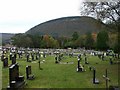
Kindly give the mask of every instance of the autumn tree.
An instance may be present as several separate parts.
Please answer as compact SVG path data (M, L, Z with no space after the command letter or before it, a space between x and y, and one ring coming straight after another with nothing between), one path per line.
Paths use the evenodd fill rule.
M59 46L59 45L58 41L53 38L52 36L48 35L44 35L41 43L41 47L44 48L58 48Z

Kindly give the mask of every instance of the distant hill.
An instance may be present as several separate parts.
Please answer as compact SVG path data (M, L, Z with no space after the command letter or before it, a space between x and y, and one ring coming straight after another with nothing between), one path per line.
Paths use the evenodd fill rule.
M73 17L65 17L57 19L52 20L42 23L38 25L37 25L26 32L26 34L38 34L42 35L47 34L54 36L59 36L57 37L64 36L71 36L75 31L79 33L80 34L84 34L88 32L96 32L100 31L101 27L103 30L105 27L105 25L100 23L100 22L93 18L85 16L77 16Z
M6 33L0 33L0 38L2 38L2 43L5 43L10 41L11 37L12 37L16 34Z

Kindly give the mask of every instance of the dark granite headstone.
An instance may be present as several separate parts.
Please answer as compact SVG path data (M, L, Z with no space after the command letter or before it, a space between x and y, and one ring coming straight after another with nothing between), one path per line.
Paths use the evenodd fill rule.
M26 78L29 80L33 80L35 78L33 74L32 75L31 66L26 66Z
M58 61L58 57L56 55L55 59L55 63L60 63Z
M8 85L7 89L14 90L13 88L17 88L16 89L24 87L25 83L24 78L24 76L19 76L19 66L16 62L16 64L11 65L9 69L9 87Z

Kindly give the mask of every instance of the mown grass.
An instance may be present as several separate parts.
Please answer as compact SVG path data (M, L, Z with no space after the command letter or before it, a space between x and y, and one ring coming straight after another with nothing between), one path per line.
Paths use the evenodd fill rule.
M105 88L105 81L102 76L105 74L105 70L107 67L108 71L108 76L110 79L109 85L118 85L118 64L109 65L109 60L107 60L107 57L105 61L100 60L97 56L90 56L89 54L88 60L89 64L84 64L84 60L82 58L81 64L85 66L84 67L86 70L86 72L76 72L77 64L77 57L72 57L64 56L63 60L60 61L63 62L74 62L74 64L55 64L55 61L54 56L48 56L45 58L41 58L41 61L44 60L46 61L43 63L41 63L41 68L44 70L39 70L39 65L37 60L33 62L37 62L35 63L26 62L26 60L25 58L21 59L17 59L17 61L19 64L20 75L24 75L27 83L28 84L24 87L27 88ZM2 87L5 88L7 87L9 79L9 68L2 68ZM35 79L33 80L27 80L26 77L25 69L26 65L31 65L32 67L32 72L35 76ZM92 66L96 68L96 77L99 79L100 83L101 84L93 84L92 81L93 74L92 71L89 70L88 66ZM9 59L9 64L10 66L11 62ZM1 63L0 65L2 65ZM99 64L96 64L97 63Z

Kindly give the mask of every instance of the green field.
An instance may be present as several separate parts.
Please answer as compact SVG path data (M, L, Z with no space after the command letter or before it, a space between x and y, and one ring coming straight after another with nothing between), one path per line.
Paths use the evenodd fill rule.
M76 72L77 66L77 56L75 57L64 56L64 58L60 61L63 62L75 62L72 64L55 64L55 61L54 56L48 56L45 58L41 58L41 61L44 60L46 61L43 63L41 63L41 68L43 68L43 70L39 70L39 65L37 60L32 62L26 62L26 60L25 58L21 59L17 59L17 61L19 64L20 75L24 75L27 83L28 84L24 87L27 88L105 88L106 86L105 81L106 80L102 77L104 73L105 75L105 70L107 67L108 71L108 76L110 79L109 85L113 85L117 86L118 84L118 64L116 64L110 65L109 62L108 58L104 58L107 59L104 61L100 60L97 56L93 56L87 55L89 56L88 59L89 64L84 64L84 59L82 59L81 64L85 66L84 67L86 70L86 72ZM2 87L5 88L8 86L9 78L9 68L2 68ZM35 76L35 79L33 80L27 80L26 77L25 69L26 65L31 65L32 67L32 72ZM89 70L89 66L94 66L96 69L96 76L98 80L99 78L100 83L98 84L93 84L92 82L93 72ZM10 66L11 62L9 59L9 64ZM1 63L1 60L0 62ZM99 64L96 64L97 63ZM0 64L1 65L3 64Z

